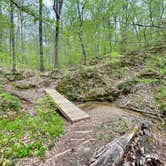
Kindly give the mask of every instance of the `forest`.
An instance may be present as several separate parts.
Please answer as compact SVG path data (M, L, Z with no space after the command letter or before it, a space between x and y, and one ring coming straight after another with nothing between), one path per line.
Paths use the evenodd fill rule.
M0 166L31 166L35 165L42 166L112 166L116 165L123 166L129 165L140 166L166 166L166 160L166 44L166 0L0 0Z

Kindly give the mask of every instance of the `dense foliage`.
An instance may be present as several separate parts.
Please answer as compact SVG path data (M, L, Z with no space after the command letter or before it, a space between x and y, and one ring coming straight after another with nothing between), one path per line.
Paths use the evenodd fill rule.
M27 113L23 112L9 118L0 118L0 143L1 151L3 154L0 159L0 162L6 159L10 159L14 161L13 159L20 158L28 156L40 156L44 155L45 151L53 146L54 146L54 139L64 132L63 127L63 123L61 119L57 113L55 111L56 108L52 100L49 96L44 96L46 97L41 98L38 103L36 109L36 115L34 115Z
M165 37L166 33L165 28L165 22L166 12L165 8L166 2L165 0L116 0L106 0L102 1L98 0L73 0L69 1L64 1L61 15L62 19L60 20L60 33L59 38L60 42L58 45L60 66L62 68L76 64L84 63L85 58L88 60L95 57L101 57L104 55L109 55L110 57L116 52L122 53L126 52L154 46L155 45L164 45ZM16 56L16 62L19 68L26 68L24 67L39 69L40 63L44 62L45 69L53 69L55 61L54 49L55 41L56 19L53 18L55 14L52 9L53 5L53 1L49 1L43 0L42 16L43 38L44 59L39 60L39 49L38 38L42 35L37 33L36 33L39 26L38 23L41 19L39 16L39 1L26 0L13 1L15 0L0 0L0 65L9 65L13 60L12 56L13 54L11 43L11 8L10 4L13 3L14 25L15 49L14 49Z
M0 116L2 113L2 115L7 113L10 112L18 112L21 108L21 104L18 98L6 92L6 90L4 86L0 84Z
M14 96L10 95L12 94L5 93L1 93L0 96L0 111L6 112L7 111L19 111L21 107L19 99Z

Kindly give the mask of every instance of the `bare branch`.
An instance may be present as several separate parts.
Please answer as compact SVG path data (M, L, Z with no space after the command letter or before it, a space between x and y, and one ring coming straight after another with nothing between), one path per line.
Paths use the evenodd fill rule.
M46 24L50 23L49 22L49 21L42 18L37 14L26 6L22 6L16 2L14 1L16 0L8 0L12 3L19 9L31 16L38 20L41 20Z

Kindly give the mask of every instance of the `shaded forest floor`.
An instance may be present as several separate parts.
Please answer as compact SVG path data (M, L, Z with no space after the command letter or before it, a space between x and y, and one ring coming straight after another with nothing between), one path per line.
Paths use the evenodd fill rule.
M78 166L89 165L91 161L93 155L95 151L105 144L106 144L112 141L116 138L124 134L135 125L141 124L143 122L150 126L151 126L153 122L157 122L158 121L153 121L138 114L137 114L117 108L115 105L106 103L90 103L86 104L79 105L84 110L90 115L91 119L89 120L79 122L72 124L65 122L65 134L56 141L55 146L51 150L46 153L46 157L42 160L35 157L22 160L17 165L34 165L32 164L44 166L46 165L50 166L54 165L59 166ZM154 134L155 139L152 139L151 144L152 145L148 145L148 150L146 146L146 154L150 154L156 156L163 162L165 162L165 152L166 150L164 142L164 138L161 131Z
M59 139L54 139L51 143L44 156L40 157L31 157L20 159L17 164L20 165L46 165L69 166L73 166L88 165L93 153L101 146L111 141L115 138L123 134L136 124L140 124L144 121L148 126L152 126L150 138L151 136L153 138L148 145L147 153L157 154L161 161L165 162L166 154L165 130L166 130L164 122L166 107L166 91L165 87L166 83L166 53L165 49L160 48L142 52L131 53L126 56L98 58L90 62L88 66L70 69L65 75L53 72L40 75L39 73L24 71L21 75L17 74L13 77L10 73L6 72L2 68L0 78L2 87L3 85L6 91L20 99L21 103L21 112L30 113L33 117L37 114L35 109L38 104L38 100L45 96L44 89L47 87L55 88L71 100L76 102L80 108L88 112L91 118L90 120L83 121L72 124L69 123L64 120L64 135L60 135ZM4 117L10 117L11 111ZM136 112L127 111L122 109L132 110ZM110 104L107 102L114 102L115 105ZM13 161L13 158L8 157ZM117 108L119 107L124 109Z

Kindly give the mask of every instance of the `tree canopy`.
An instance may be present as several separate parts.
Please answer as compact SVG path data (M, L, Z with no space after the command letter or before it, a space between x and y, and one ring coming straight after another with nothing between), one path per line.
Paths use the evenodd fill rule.
M86 64L86 61L95 57L110 56L115 53L122 53L148 48L154 45L164 45L165 43L166 29L166 0L106 0L102 1L98 0L72 0L68 1L56 0L52 1L51 7L44 1L20 0L0 0L0 63L9 65L14 62L19 68L23 67L44 70L44 65L46 70L50 70L56 68L65 68L77 64ZM12 13L13 15L13 24L12 21ZM40 33L37 33L38 29Z

